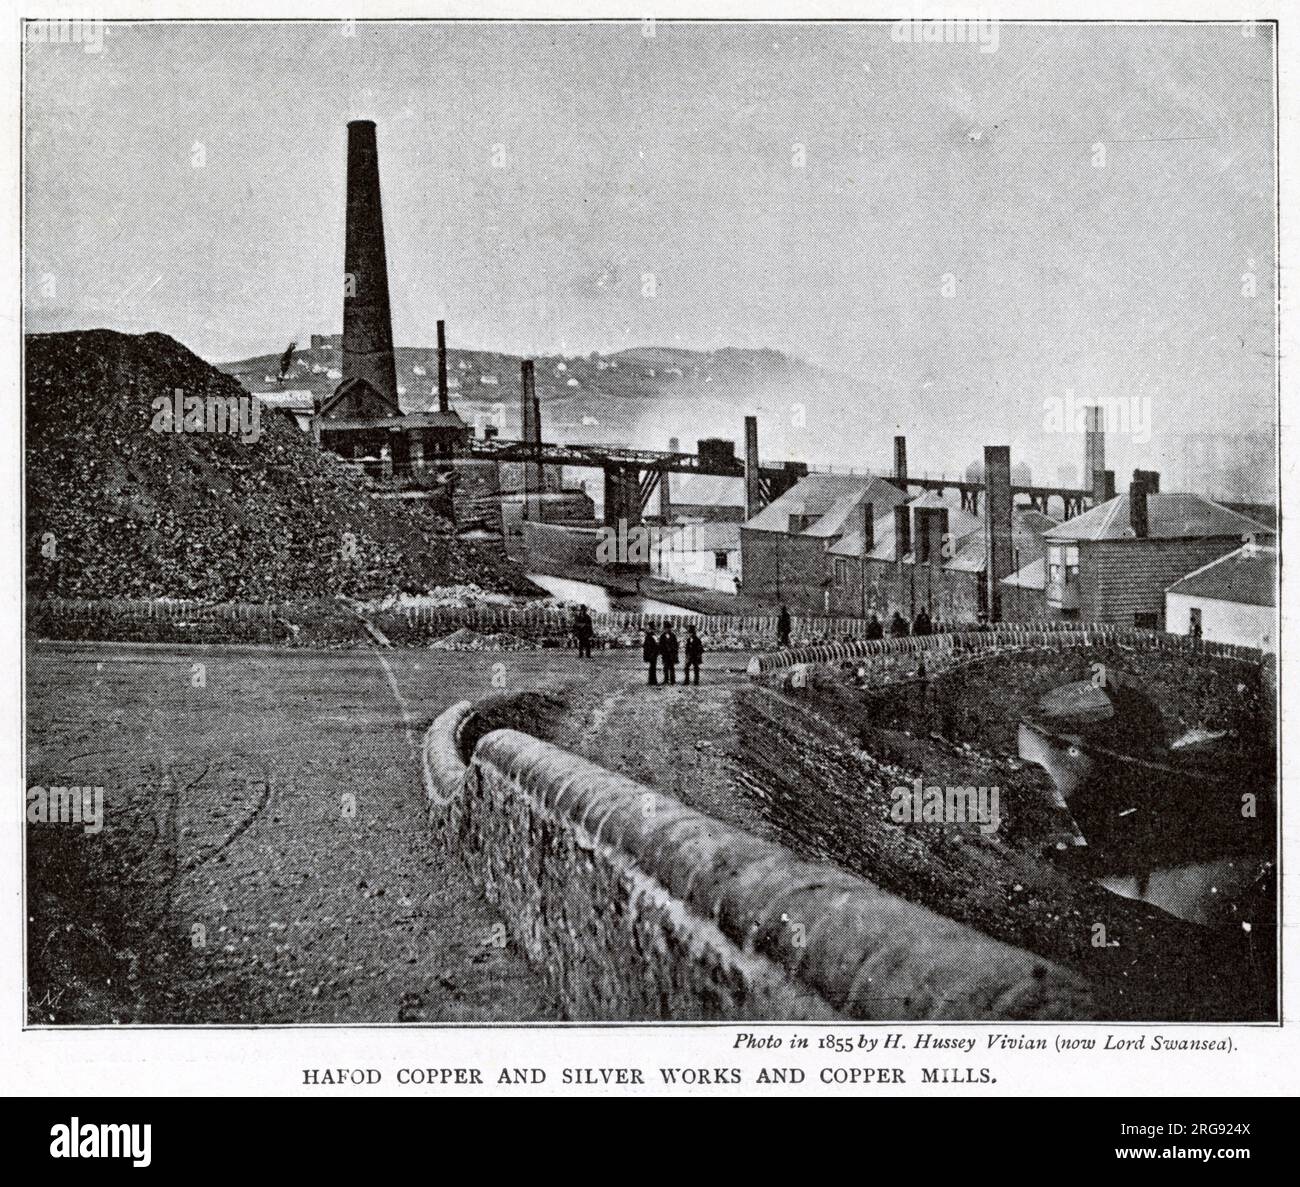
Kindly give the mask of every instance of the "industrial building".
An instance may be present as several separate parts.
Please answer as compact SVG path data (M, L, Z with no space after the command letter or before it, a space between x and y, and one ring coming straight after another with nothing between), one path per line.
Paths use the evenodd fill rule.
M376 458L382 473L421 471L436 456L448 457L469 439L471 428L449 407L443 322L439 322L439 403L437 411L404 415L400 405L393 345L376 133L373 121L359 120L348 123L346 220L341 381L332 395L321 403L311 422L312 438L323 448L351 460L365 462ZM323 336L312 336L313 348L328 341Z
M1136 470L1128 493L1110 499L1046 532L1045 566L1040 574L1031 566L1023 568L1003 587L1028 590L1040 581L1046 616L1163 630L1166 622L1166 590L1186 575L1238 549L1246 538L1269 543L1273 534L1269 527L1201 496L1189 493L1159 494L1159 474Z

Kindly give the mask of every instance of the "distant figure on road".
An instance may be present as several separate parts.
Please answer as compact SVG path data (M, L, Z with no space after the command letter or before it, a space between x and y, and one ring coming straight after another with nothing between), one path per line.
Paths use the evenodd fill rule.
M932 634L932 622L924 606L916 616L913 626L912 633L917 636L928 635Z
M694 668L696 687L700 681L700 671L704 649L702 640L698 635L695 627L691 624L688 628L688 635L685 641L684 681L688 686L691 682L691 673Z
M573 632L578 644L579 658L591 658L591 646L594 629L594 623L586 607L581 606L575 619Z
M874 612L871 615L866 628L866 640L879 640L883 638L883 626Z
M642 650L643 660L648 666L648 675L647 684L653 686L657 684L656 667L659 654L659 644L651 628L647 627L645 633Z
M787 607L781 606L778 622L778 643L780 647L785 648L789 647L791 632L791 619Z
M890 622L889 633L893 638L906 637L909 633L908 623L902 617L898 611L895 611Z
M659 655L661 660L664 676L664 684L673 685L677 682L675 670L678 659L678 640L670 625L665 625L658 641Z

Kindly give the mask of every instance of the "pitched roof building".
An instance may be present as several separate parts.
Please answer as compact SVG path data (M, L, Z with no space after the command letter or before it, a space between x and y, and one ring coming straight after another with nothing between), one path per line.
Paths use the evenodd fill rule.
M1270 650L1275 649L1277 592L1277 549L1270 544L1247 544L1195 570L1169 587L1165 595L1166 630L1180 634L1192 634L1210 641L1236 644Z
M1157 629L1165 627L1165 590L1189 572L1217 560L1241 545L1244 538L1267 540L1273 535L1269 527L1194 493L1158 493L1158 475L1138 472L1128 494L1119 495L1046 532L1045 606L1051 616ZM1013 582L1028 585L1034 574L1015 573Z

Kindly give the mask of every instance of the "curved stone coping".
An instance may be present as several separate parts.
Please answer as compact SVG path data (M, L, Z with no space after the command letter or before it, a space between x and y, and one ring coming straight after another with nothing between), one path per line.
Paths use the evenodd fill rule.
M522 815L527 824L510 826L534 855L556 844L560 833L624 878L645 876L683 908L680 926L718 931L733 948L737 963L760 956L789 978L794 996L813 994L840 1015L857 1018L1085 1018L1095 1014L1089 990L1077 975L889 893L835 866L805 862L780 845L754 837L551 744L512 729L492 730L466 755L459 744L474 710L464 701L439 715L425 737L426 766L447 801L466 788L490 784L507 817ZM539 877L540 862L528 859L512 878ZM699 945L668 946L679 958ZM595 877L576 866L568 877ZM639 972L628 968L629 991Z
M1227 658L1258 665L1263 662L1264 653L1257 649L1196 639L1186 636L1096 624L1045 627L1039 623L1002 627L994 631L978 631L814 645L786 649L754 656L747 667L750 678L802 664L826 664L848 659L911 655L996 653L1015 649L1114 646L1217 658Z

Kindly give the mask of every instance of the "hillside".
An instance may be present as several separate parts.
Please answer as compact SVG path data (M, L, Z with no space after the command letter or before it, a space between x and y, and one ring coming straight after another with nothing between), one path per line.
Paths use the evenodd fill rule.
M850 378L774 351L727 348L706 352L666 347L638 347L607 355L551 355L535 357L535 381L546 439L561 442L597 441L663 449L673 435L688 449L701 437L720 436L742 443L744 415L759 414L762 456L858 465L884 464L890 455L892 425L863 418L863 391ZM504 437L520 433L520 355L448 348L448 366L451 403L469 423L495 423ZM341 355L335 335L324 346L296 350L284 382L278 382L280 352L218 365L252 392L298 391L327 396L341 379ZM395 351L400 400L404 411L418 411L437 406L437 354L434 348L400 347ZM859 425L839 456L827 456L844 434L827 432L827 426L847 423ZM802 417L791 416L796 403L805 409Z
M238 383L163 334L132 335L97 330L26 337L26 521L27 587L32 596L97 597L165 596L262 601L344 595L369 597L469 582L500 592L534 592L518 570L502 558L454 539L449 524L421 504L375 501L355 477L286 419L264 413L260 440L244 442L235 434L210 432L153 432L153 399L181 387L187 395L227 397L245 395Z

